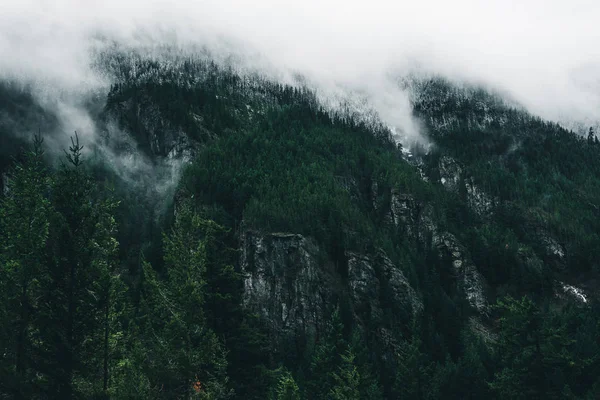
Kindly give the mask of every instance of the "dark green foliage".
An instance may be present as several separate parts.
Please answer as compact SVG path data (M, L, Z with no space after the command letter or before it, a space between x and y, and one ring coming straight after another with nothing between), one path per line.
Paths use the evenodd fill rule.
M188 398L193 395L202 398L221 399L230 397L230 390L227 386L225 351L214 333L208 325L205 314L207 259L213 255L214 247L212 243L215 238L214 233L221 228L213 222L203 219L188 207L183 207L179 210L172 233L164 237L166 281L162 283L149 264L144 264L139 315L136 319L136 332L145 332L135 336L131 356L134 367L122 372L134 375L125 379L116 395L122 397L131 392L131 386L145 397L170 398ZM140 355L138 348L145 351Z
M275 400L301 400L299 388L291 374L287 371L284 371L278 381L273 398Z
M209 62L178 58L171 64L116 52L102 60L115 79L101 116L106 126L113 122L133 135L142 150L158 165L182 136L195 154L174 196L159 197L157 188L133 188L94 156L85 156L76 136L59 169L46 167L40 140L10 170L10 186L0 205L0 398L55 398L356 399L597 398L600 393L600 314L595 297L578 306L554 297L561 280L589 280L592 289L599 269L600 147L593 131L584 138L531 116L480 89L457 88L438 78L421 83L420 95L413 98L415 113L422 118L436 146L422 159L428 182L406 161L385 127L321 109L313 92L244 75ZM239 264L239 234L246 229L300 233L319 244L324 261L334 266L340 297L323 309L335 309L325 326L305 341L304 354L284 354L270 342L260 317L244 310L244 276ZM420 213L427 206L438 233L452 232L489 284L488 298L502 298L488 315L478 315L469 305L449 256L431 244L433 234L410 233L391 219L392 193L408 194ZM412 316L395 303L389 276L376 265L373 272L380 280L380 315L371 315L350 302L347 253L372 254L382 249L400 267L424 304L422 313ZM461 165L459 190L449 193L439 183L439 161L448 155ZM2 89L0 105L25 120L32 99ZM473 212L465 185L467 179L493 199L493 213ZM105 139L115 154L129 154L124 141ZM564 254L548 251L553 239ZM15 153L0 141L0 153ZM133 176L154 185L153 176ZM3 156L0 172L10 163Z
M372 206L366 194L375 182L385 192L384 188L399 187L426 199L432 190L422 183L417 174L403 162L398 162L399 154L389 138L376 137L366 126L352 126L333 119L307 102L270 110L253 125L219 138L211 145L201 150L194 163L185 173L183 185L200 203L221 205L237 222L242 219L249 226L270 231L292 231L313 236L330 248L335 245L345 248L361 248L383 241L384 231L380 236L374 224L380 217L372 214Z
M489 386L502 398L532 398L536 399L557 398L573 398L584 393L589 389L582 379L589 369L597 360L598 354L590 354L591 358L583 357L576 349L577 341L571 338L564 313L544 313L526 296L519 301L509 297L498 302L497 306L502 315L500 319L500 328L498 346L500 366Z
M336 309L327 325L327 328L323 336L318 340L310 362L309 369L307 387L307 396L316 399L328 399L336 384L335 374L341 363L341 357L343 353L348 347L343 335L343 325L340 317L339 310Z
M360 376L357 368L355 364L355 357L351 350L348 350L341 355L341 364L337 372L333 372L334 383L329 396L332 400L356 400L360 399Z
M49 215L52 208L47 196L51 183L42 158L43 152L41 139L36 138L33 150L27 153L23 164L15 165L8 196L2 200L0 208L0 262L2 266L0 282L2 330L0 343L2 343L1 390L7 393L13 393L16 398L25 398L32 395L37 360L33 358L35 337L39 332L39 298L43 292L47 277L44 264L46 243L48 239L50 227Z
M427 355L422 353L421 349L422 343L415 325L411 339L402 344L397 362L396 376L392 388L394 395L400 398L420 399L425 398L428 391L431 371L431 365Z
M2 285L8 285L7 298L1 305L13 308L11 297L19 295L18 306L14 308L15 316L4 315L6 321L15 321L15 326L6 337L11 350L7 352L3 372L10 374L2 381L16 385L13 389L17 398L57 397L66 398L98 395L106 391L109 356L109 342L112 332L111 313L115 290L114 274L118 244L115 239L115 221L112 215L116 202L96 192L97 188L82 167L81 147L76 139L66 156L67 161L58 172L47 175L42 158L41 141L36 140L33 152L29 154L24 163L16 166L11 182L9 194L3 201L1 209L3 216Z
M573 274L597 269L597 261L591 256L600 242L597 235L600 192L600 147L588 144L594 134L586 138L530 115L523 110L505 103L497 97L476 89L459 89L441 79L433 79L424 85L423 93L415 102L415 111L426 118L429 130L443 153L456 158L466 167L463 174L473 178L477 185L502 203L499 211L490 223L496 235L511 235L513 240L532 248L539 254L544 253L532 232L541 229L558 239L567 250L566 268ZM523 289L539 291L549 288L531 286L540 278L521 268L498 275L498 268L490 265L490 279L525 283ZM430 168L437 163L439 155L434 154L427 158ZM554 261L547 257L543 260L550 267L555 266ZM444 124L444 120L452 120L453 124Z

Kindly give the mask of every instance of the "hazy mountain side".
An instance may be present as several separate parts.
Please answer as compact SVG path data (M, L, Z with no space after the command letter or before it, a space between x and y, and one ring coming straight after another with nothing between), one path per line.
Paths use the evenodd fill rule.
M324 398L340 383L333 373L347 366L361 372L360 398L418 398L465 397L465 385L476 396L503 396L503 373L512 373L513 362L550 370L566 378L552 383L534 370L517 384L542 393L563 393L565 386L582 396L592 390L598 354L590 344L585 351L561 338L577 335L585 343L596 340L594 295L584 288L587 304L565 292L579 293L582 275L593 282L599 271L594 255L599 246L597 221L599 145L532 117L481 90L457 88L444 81L416 87L415 108L434 144L427 155L418 155L423 171L413 166L386 128L323 109L311 91L240 75L209 62L185 60L171 65L128 55L107 60L116 77L101 112L93 113L100 135L91 154L93 178L100 188L108 185L121 202L117 209L120 275L129 293L122 299L119 334L128 340L114 356L119 377L117 392L163 388L174 396L182 390L197 391L199 378L185 368L188 359L171 359L177 352L173 338L197 337L199 324L215 332L189 348L195 350L208 343L220 343L227 350L223 359L215 357L232 381L220 380L244 398L265 398L277 383L278 367L289 368L305 398ZM26 105L11 110L30 109L17 95L8 94L5 101ZM525 339L515 348L506 348L517 330ZM515 303L507 296L532 298L537 303ZM531 331L543 344L540 351L528 339ZM178 170L168 167L181 165L184 173L178 185ZM154 360L168 360L177 373ZM567 373L570 361L578 365L578 371ZM518 358L521 350L538 356ZM454 386L456 378L469 384ZM551 358L558 351L566 358Z
M569 165L574 160L565 154L566 148L548 141L564 141L577 152L587 152L577 137L551 124L547 124L511 106L496 95L488 95L484 90L471 87L458 87L438 78L428 81L412 81L410 86L416 114L425 121L425 125L438 146L426 159L429 177L446 186L449 179L456 181L454 192L475 214L488 213L492 208L501 210L507 206L524 210L515 216L524 224L529 215L541 215L527 210L533 206L550 207L549 197L532 176L532 168L544 168L536 176L548 176L547 165L556 165L567 179L562 185L576 185L586 181L586 171L598 164L591 155L584 155L588 161L581 168ZM140 147L151 157L156 156L190 160L199 150L199 146L236 131L247 131L264 119L268 110L303 103L311 109L317 106L310 92L287 87L264 80L242 77L209 61L181 59L174 62L146 59L135 54L114 52L111 57L105 57L103 66L116 80L107 96L106 105L98 122L106 134L103 140L123 155L134 151L122 132L130 132ZM564 243L559 248L574 246L561 237L568 236L568 228L545 216L543 221L535 222L543 232L541 242L556 241ZM27 94L4 94L13 107L7 107L11 120L25 113L28 107L39 114L41 110ZM527 245L538 249L538 256L550 262L543 245L533 240L529 230L520 229L514 234ZM462 166L459 172L448 172L444 163L435 161L439 153L448 153ZM542 157L551 157L548 163L529 160L541 140L557 154L546 151ZM579 200L582 192L573 188L559 195ZM534 186L524 190L506 182L518 181L527 175L524 185ZM587 191L585 201L593 216L594 195ZM534 189L538 195L525 198ZM584 272L591 268L579 266ZM556 163L559 158L568 162ZM559 262L564 268L565 260ZM118 129L110 128L115 123Z
M494 341L493 325L487 318L486 304L509 293L515 296L527 294L540 300L554 302L556 291L562 289L555 278L575 277L583 265L569 260L561 243L547 224L520 198L509 201L470 174L469 158L460 158L451 151L457 151L441 139L426 160L432 183L422 181L417 170L407 164L393 142L375 138L366 131L323 118L314 118L305 113L284 108L273 110L264 116L269 123L260 124L257 129L218 138L201 151L193 166L187 171L185 187L199 203L218 204L232 219L263 232L289 232L282 236L323 244L328 258L338 268L342 277L348 261L343 255L349 250L368 258L379 246L405 269L409 280L426 299L424 315L436 315L434 325L448 318L460 321L457 330L472 329L483 338ZM311 280L287 276L288 287L271 281L279 255L268 250L258 250L269 269L247 278L247 289L254 308L269 321L274 338L284 333L286 315L297 315L304 299L320 298L312 285L313 279L330 282L315 275L314 261L292 263ZM509 111L497 106L507 120L501 131L492 124L465 125L493 140L496 132L510 140L546 129L551 136L554 128L557 141L569 133L530 117L521 111ZM273 316L280 306L277 301L256 301L273 288L292 308ZM307 303L302 320L323 320L323 309ZM452 354L461 347L446 330L442 346ZM399 343L406 330L387 331L388 343ZM482 157L475 141L471 145L465 140L462 151L467 154L472 149L477 157ZM586 151L586 144L575 137L565 136L579 151ZM465 131L447 129L444 136L450 142ZM394 369L394 362L385 368L387 356L380 352L380 371ZM440 281L432 286L427 275L433 266ZM384 380L385 393L392 393L389 374ZM455 182L450 191L437 174ZM447 301L451 302L453 311L435 309ZM359 320L347 313L346 322L354 326ZM470 111L476 116L490 111L483 107ZM510 130L511 126L531 127L523 132ZM394 221L402 221L400 231L394 231ZM444 162L437 162L446 153L457 158L447 157ZM484 203L483 212L473 207ZM414 217L419 222L414 226L410 222ZM597 243L591 235L587 243ZM588 254L574 249L574 254ZM448 113L453 110L449 100ZM378 337L373 332L366 337ZM368 324L367 332L375 326ZM479 316L479 323L471 316Z
M166 156L172 152L179 152L189 150L197 143L205 141L227 129L243 129L251 123L254 115L264 113L267 108L289 103L300 89L288 87L257 77L239 76L231 70L222 70L214 62L190 59L174 64L165 64L158 61L137 58L131 56L125 59L132 65L126 72L120 71L108 96L104 118L115 119L121 128L132 132L146 151L156 155ZM314 95L304 89L304 94L307 98ZM311 101L317 103L313 96Z
M533 248L539 257L559 274L566 272L574 275L597 269L594 259L581 260L597 244L598 178L600 171L600 148L594 135L583 137L532 116L522 110L516 109L481 91L471 99L472 90L461 90L441 80L421 85L423 92L415 96L415 109L437 146L425 159L425 169L432 180L459 194L471 208L493 220L495 225L504 229L524 246Z
M32 139L33 135L39 132L53 131L59 126L55 116L48 112L38 105L31 93L31 89L19 84L12 82L0 82L0 132L3 132L0 136L0 162L4 167L12 155L16 156L22 145Z
M9 171L15 160L22 160L22 150L29 145L36 134L42 131L55 131L59 125L56 117L39 106L32 95L29 88L14 82L0 82L0 196L8 190Z

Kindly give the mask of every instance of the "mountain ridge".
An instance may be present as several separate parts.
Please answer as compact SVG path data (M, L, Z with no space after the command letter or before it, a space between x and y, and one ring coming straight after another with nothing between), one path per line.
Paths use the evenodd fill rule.
M139 389L148 397L173 398L201 393L187 358L206 346L215 358L196 367L216 398L229 398L232 388L240 399L273 396L285 379L297 380L297 391L307 398L325 398L342 387L354 387L361 398L505 397L525 389L538 396L570 393L573 398L592 398L600 388L593 378L598 364L596 282L600 267L593 256L600 247L598 216L600 201L600 147L596 141L544 121L481 89L457 87L439 78L411 84L414 117L421 122L432 146L401 147L383 122L323 108L310 88L287 86L265 78L246 76L208 61L186 60L172 64L119 56L105 61L122 76L109 87L104 106L95 115L98 135L86 153L91 181L100 189L107 184L121 203L115 208L118 275L128 295L119 294L113 332L126 340L106 362L114 363L113 398L124 398ZM26 105L12 108L17 115L39 115L35 101L3 90L0 101ZM69 384L84 397L103 391L74 381ZM22 123L3 126L2 139L17 137L13 128L29 129ZM187 354L167 338L186 336ZM12 199L10 179L3 179L5 204ZM566 339L571 334L590 346L586 351ZM91 366L81 372L89 379L97 374ZM19 257L5 247L2 257ZM7 167L1 176L19 177ZM523 339L518 344L510 342L511 334ZM169 352L183 358L172 362ZM504 378L518 374L513 383Z

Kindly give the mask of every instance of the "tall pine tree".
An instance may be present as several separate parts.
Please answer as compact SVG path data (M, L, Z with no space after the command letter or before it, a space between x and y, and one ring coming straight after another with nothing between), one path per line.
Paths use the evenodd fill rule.
M186 204L179 209L172 232L164 237L165 266L167 270L166 279L162 280L148 263L144 264L141 293L142 297L136 331L140 344L133 344L132 362L145 374L139 375L135 367L127 371L135 375L135 387L145 391L145 397L168 398L194 398L223 399L231 397L226 371L227 366L225 349L207 322L204 310L206 298L206 268L210 244L214 239L214 232L221 228L212 221L203 219Z
M44 265L46 244L49 235L51 206L47 197L51 180L43 160L43 142L41 137L35 137L32 149L25 154L24 162L17 164L12 171L7 195L0 204L0 321L0 392L10 393L16 398L32 398L39 383L36 374L38 359L36 355L35 337L40 328L39 311L39 300L41 289L47 282Z

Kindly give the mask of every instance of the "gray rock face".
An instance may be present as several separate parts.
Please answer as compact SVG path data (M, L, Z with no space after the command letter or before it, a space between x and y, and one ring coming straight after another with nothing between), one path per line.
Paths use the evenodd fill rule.
M426 208L424 212L419 216L419 230L418 239L426 246L429 238L431 247L437 250L439 258L450 260L453 271L453 275L459 288L463 290L469 303L480 315L484 316L488 314L489 310L486 294L486 283L485 279L477 269L466 249L453 234L446 232L439 232L433 218L431 208Z
M552 265L557 268L563 268L565 265L565 259L566 253L565 249L561 244L548 229L544 222L541 221L530 215L528 220L526 220L525 225L527 230L538 245L538 254L544 262Z
M490 344L497 342L498 336L489 326L482 322L481 318L477 316L473 316L469 318L468 325L471 331L475 333L485 342Z
M314 336L327 318L334 303L331 288L335 287L325 270L325 266L319 262L319 249L313 241L300 235L292 234L274 233L263 235L253 231L243 233L242 242L241 266L245 275L243 300L245 307L261 316L266 322L275 340L282 346L285 340Z
M398 316L398 321L402 324L423 310L422 299L411 286L400 268L381 250L368 254L345 252L345 266L335 266L324 250L311 239L298 234L284 233L261 233L246 230L241 237L241 266L245 275L244 288L244 305L265 320L273 339L280 347L295 343L300 347L302 338L317 337L324 327L339 299L346 298L358 325L376 330L381 344L391 352L397 341L389 327L389 315ZM488 315L489 307L486 295L487 285L484 278L478 271L467 250L453 234L438 229L432 206L426 206L415 200L413 196L392 189L389 203L382 201L386 196L379 193L380 188L375 185L371 189L373 208L383 213L385 223L390 223L407 233L408 240L435 250L442 260L447 260L454 283L465 295L468 302L476 312L478 331L484 331L484 318ZM377 209L385 205L390 209ZM350 181L349 190L354 186Z
M417 222L415 227L417 234L414 239L424 245L427 245L428 238L436 234L438 230L437 226L434 221L433 210L431 206L427 205L423 209L421 213L419 213Z
M182 130L171 125L154 104L151 104L145 107L138 107L137 111L144 130L147 134L152 153L156 155L166 156L170 158L177 158L183 156L188 156L192 150L193 145L186 133Z
M557 297L573 301L581 305L584 305L588 303L588 296L583 289L572 285L570 285L564 282L559 281L555 283L557 283L558 289L556 293Z
M434 234L432 238L432 244L438 251L440 257L450 258L452 264L453 272L456 277L459 288L463 290L470 305L481 315L487 315L489 310L487 299L485 293L485 279L479 272L468 254L467 249L451 234L446 232L441 234Z
M377 182L373 181L371 184L371 203L376 211L378 211L380 206L378 196L379 198L379 186Z
M374 267L374 263L371 257L360 254L350 252L346 254L348 261L348 283L350 295L354 306L354 312L360 317L366 317L380 322L382 316L381 308L379 302L379 297L381 286Z
M411 286L398 265L393 264L384 252L380 251L376 257L376 262L380 264L383 278L383 281L386 282L396 307L401 309L410 310L413 316L423 312L423 304L421 298Z
M495 203L494 199L482 190L474 183L472 179L467 179L465 182L466 193L467 197L467 203L470 209L474 211L478 215L482 217L489 216L492 212Z
M471 210L481 217L485 217L490 215L496 205L497 200L485 192L476 184L472 178L463 178L463 170L459 163L451 157L444 156L440 159L438 167L440 175L440 182L447 190L453 193L459 193L464 187L467 204Z
M462 170L461 166L452 158L447 156L443 156L439 161L439 165L440 181L447 190L451 192L458 193L460 187Z
M544 246L548 256L554 257L562 261L565 256L565 251L563 247L555 238L551 236L546 232L539 232L538 237L540 241Z
M297 234L281 233L262 234L254 231L247 231L242 235L241 266L245 275L243 303L246 308L258 314L266 323L276 347L283 349L294 343L300 351L304 340L317 336L322 332L339 298L347 298L356 321L361 326L385 331L384 310L380 299L387 298L386 311L398 316L398 322L406 323L404 319L423 311L423 305L419 296L411 286L399 267L392 262L383 251L368 255L346 252L347 277L342 275L313 240Z
M392 262L383 251L379 251L373 256L369 256L351 252L346 253L348 261L348 285L355 313L359 319L364 319L366 315L370 320L379 321L383 314L380 299L382 295L382 288L386 287L389 292L392 303L392 307L396 310L408 311L413 316L423 311L423 305L419 296L411 286L399 267Z
M373 181L371 184L370 197L370 201L373 208L377 213L381 213L384 220L386 224L391 225L395 224L393 215L392 210L389 204L386 200L388 194L390 193L388 189L381 188L377 182Z
M140 142L145 143L149 146L150 153L155 156L166 157L170 159L191 158L197 149L198 143L194 140L183 130L179 127L173 126L150 97L147 96L142 98L139 102L134 102L130 100L122 102L118 106L118 111L113 111L109 113L109 117L118 121L120 114L132 114L136 115L136 119L139 123L134 134ZM194 119L199 129L203 130L206 136L210 135L207 131L202 129L204 120L198 115L194 115Z
M396 190L392 190L391 197L391 202L390 206L393 223L397 226L403 227L406 232L410 237L414 237L415 233L415 228L418 222L418 217L420 209L420 205L415 201L414 197L408 194L403 194Z

